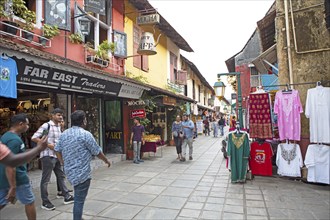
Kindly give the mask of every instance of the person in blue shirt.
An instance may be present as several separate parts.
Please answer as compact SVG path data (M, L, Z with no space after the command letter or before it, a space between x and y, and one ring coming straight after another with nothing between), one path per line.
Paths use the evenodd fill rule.
M184 114L183 117L182 125L184 137L183 136L182 153L182 157L181 161L183 162L187 159L185 159L186 155L186 150L187 144L189 147L189 160L191 160L193 159L192 155L193 151L193 144L194 128L195 128L194 124L189 118L188 114Z
M87 121L85 112L81 110L77 110L71 114L72 127L64 131L60 137L58 142L55 147L55 150L57 157L64 166L64 170L68 180L74 187L74 196L73 219L76 220L81 220L83 212L84 203L90 186L91 178L91 170L90 163L93 156L96 156L109 166L110 168L111 164L103 153L100 147L95 140L92 134L84 129L87 125Z

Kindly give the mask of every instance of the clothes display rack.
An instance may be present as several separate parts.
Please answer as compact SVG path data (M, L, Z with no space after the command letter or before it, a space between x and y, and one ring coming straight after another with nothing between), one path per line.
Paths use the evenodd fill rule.
M284 84L271 85L267 86L255 86L258 87L268 88L271 87L283 87L290 88L290 86L296 86L303 85L316 84L317 86L324 85L329 83L330 85L330 80L326 80L322 81L308 82L299 83L295 83L289 84L290 83Z

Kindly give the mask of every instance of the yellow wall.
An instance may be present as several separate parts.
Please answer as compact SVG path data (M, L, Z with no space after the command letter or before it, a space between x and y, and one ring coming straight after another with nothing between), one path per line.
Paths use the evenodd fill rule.
M152 55L148 57L149 65L149 70L150 71L146 72L133 66L133 57L127 58L125 65L126 65L126 71L133 73L134 76L139 76L141 75L147 78L149 84L165 89L166 88L167 80L168 67L167 66L168 57L169 55L167 49L167 37L163 34L160 38L160 42L156 48L157 53L156 55ZM125 17L125 26L124 31L127 35L127 55L129 56L133 55L133 24L135 23L138 13L128 13ZM131 12L135 10L132 5L125 1L126 6L125 11L127 12ZM150 32L154 33L153 32L152 26L141 26L142 30ZM158 29L154 35L155 41L156 41L159 34Z

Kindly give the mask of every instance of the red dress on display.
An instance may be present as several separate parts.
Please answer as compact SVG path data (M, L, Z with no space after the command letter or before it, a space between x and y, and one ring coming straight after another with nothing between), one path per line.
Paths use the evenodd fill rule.
M250 155L250 159L249 163L251 171L253 175L272 176L272 161L271 159L273 155L273 152L270 144L266 142L260 144L257 142L253 142L251 145Z

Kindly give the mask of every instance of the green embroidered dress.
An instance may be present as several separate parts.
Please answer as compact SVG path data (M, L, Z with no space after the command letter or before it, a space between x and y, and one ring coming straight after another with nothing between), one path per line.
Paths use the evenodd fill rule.
M228 144L228 151L229 161L231 172L231 181L232 183L241 182L245 182L246 180L246 176L248 164L248 160L250 152L250 149L248 135L245 133L230 133L228 136L229 139Z

